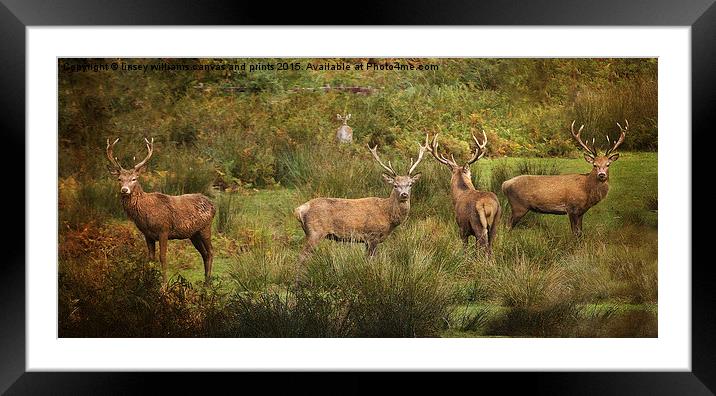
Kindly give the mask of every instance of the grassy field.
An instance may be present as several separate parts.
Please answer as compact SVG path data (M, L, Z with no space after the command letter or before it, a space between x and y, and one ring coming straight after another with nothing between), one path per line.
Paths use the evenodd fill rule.
M303 189L280 187L260 190L250 189L213 193L218 212L214 222L215 278L212 287L204 287L201 257L188 241L170 241L168 252L170 285L191 302L188 309L201 309L208 298L220 314L233 311L234 319L262 323L262 327L234 328L213 334L228 336L312 336L316 312L323 312L320 319L332 325L350 323L320 336L439 336L652 337L657 335L657 154L626 152L610 168L610 193L584 216L584 237L577 239L570 234L567 216L528 214L516 229L509 231L501 224L492 259L471 248L464 252L457 235L448 189L449 172L430 158L421 165L423 177L414 190L410 216L379 248L374 260L366 259L363 245L323 241L307 265L311 285L296 291L292 285L297 256L303 241L303 232L292 214L294 208L314 196L387 196L390 188L381 184L379 167L359 149L352 165L321 173L306 172L314 176ZM94 260L74 260L71 251L60 253L60 279L95 278L98 289L106 288L114 272L159 267L146 261L142 236L122 214L98 226L111 236L109 241L95 241L95 245L72 248L82 240L81 230L61 230L61 249L84 249ZM477 188L492 189L504 178L525 169L541 173L587 172L590 166L581 159L537 159L501 158L480 161L472 167ZM322 166L299 158L292 166ZM500 192L505 220L509 218L509 208ZM68 307L67 328L72 328L72 309ZM116 236L125 246L108 246ZM66 296L70 304L80 296ZM79 294L70 287L67 294ZM125 285L115 291L131 289Z

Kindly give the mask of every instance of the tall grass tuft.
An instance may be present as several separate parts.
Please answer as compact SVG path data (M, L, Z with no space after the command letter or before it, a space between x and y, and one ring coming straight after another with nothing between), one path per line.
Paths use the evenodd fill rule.
M227 233L231 231L231 228L234 222L235 212L234 214L235 206L234 199L234 194L230 193L222 193L217 196L216 203L217 210L215 224L216 230L221 233Z
M498 262L487 280L491 294L495 298L507 309L503 316L492 322L487 330L487 334L504 334L514 336L553 336L557 334L564 334L564 329L573 326L578 319L577 305L579 298L575 292L573 282L578 282L565 269L558 265L541 265L521 253L515 253L513 262Z
M603 259L613 278L612 296L616 298L620 298L632 303L638 304L648 302L656 302L658 298L658 266L657 261L652 258L650 253L625 246L614 248L612 252L607 252Z
M349 293L350 316L356 327L356 335L362 337L408 337L435 336L442 327L443 319L447 316L450 306L449 292L435 271L426 268L426 261L423 259L406 265L382 263L375 265L356 266L345 273L344 289ZM409 268L415 265L419 268Z
M490 282L493 295L497 297L504 306L530 309L541 306L552 305L567 300L571 295L572 287L568 275L564 269L556 265L543 267L531 260L522 253L517 253L514 257L514 261L510 263L505 263L494 268Z
M454 309L450 318L449 325L450 329L456 329L463 332L482 332L489 323L493 314L489 308L485 307L476 307L471 305L467 305L462 307Z
M319 281L319 286L331 290L338 290L341 299L349 306L348 317L354 327L353 335L360 337L412 337L435 336L444 325L453 303L453 293L447 282L447 276L439 257L434 250L425 244L423 239L413 234L402 234L399 241L392 241L398 249L379 249L379 253L373 258L367 258L361 249L332 249L331 254L318 256L314 259L314 266L323 271L323 276L315 276Z
M346 308L338 302L328 293L299 287L289 291L265 290L260 292L242 293L237 293L232 296L226 306L229 323L233 323L225 332L224 336L239 337L345 337L350 335L351 328L346 316Z

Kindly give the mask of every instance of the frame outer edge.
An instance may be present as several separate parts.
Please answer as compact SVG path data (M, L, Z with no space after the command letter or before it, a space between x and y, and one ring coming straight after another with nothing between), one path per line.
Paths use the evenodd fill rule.
M0 52L5 63L0 78L0 87L3 93L0 97L4 115L0 121L6 136L14 147L22 146L24 150L13 150L21 156L24 165L25 143L24 119L25 109L25 47L26 41L24 20L33 23L62 24L63 15L52 16L52 9L30 15L20 12L24 19L20 19L4 5L0 4ZM12 256L5 266L5 272L0 279L0 310L3 314L3 324L0 328L0 347L3 357L0 363L0 394L7 389L25 372L25 286L24 265L25 225L22 225L22 243L14 243ZM700 129L714 123L713 107L716 102L716 94L713 67L716 63L716 8L711 0L706 9L692 24L692 135L698 130L698 136L706 135L708 131ZM706 262L701 267L693 265L692 288L693 331L692 338L692 363L694 376L710 389L716 389L716 356L715 349L716 318L713 314L714 296ZM126 22L131 18L121 12L115 17ZM705 174L698 167L692 166L694 176ZM25 176L23 171L23 202L19 204L24 208ZM517 16L515 23L519 23L525 16ZM20 216L20 211L15 211L15 216ZM72 18L67 18L66 22L72 22Z
M24 24L6 7L0 4L0 47L0 58L2 62L0 70L0 107L3 111L0 122L4 143L10 150L4 154L17 156L10 161L22 165L22 180L15 185L16 192L5 195L5 207L12 208L3 215L3 222L12 221L14 231L7 230L4 245L9 253L2 264L4 273L0 277L0 310L2 323L0 330L0 393L3 392L25 372L25 251L25 188L26 184L25 143L25 46L26 40ZM16 180L21 178L16 173ZM17 194L21 186L22 192Z
M122 1L100 0L0 0L26 25L60 26L65 25L166 25L320 25L331 24L335 26L356 25L480 25L503 26L529 25L594 26L690 26L715 0L604 0L600 1L580 0L541 0L521 1L487 0L444 0L438 3L428 0L395 0L391 2L371 3L366 6L351 7L351 11L336 18L335 2L316 0L309 2L282 2L279 13L274 2L241 1L237 2L184 2L180 4L173 0L126 0Z
M691 27L692 88L692 181L709 177L709 164L696 164L698 158L704 159L709 158L709 154L698 156L696 150L704 150L708 145L693 145L697 138L711 140L707 137L713 134L713 126L716 121L714 110L716 103L716 76L714 67L716 59L716 4L712 4L697 20ZM692 370L702 383L712 391L716 390L716 318L713 310L716 305L716 298L714 294L712 262L701 259L692 261ZM699 217L695 218L691 212L692 226L692 255L694 245L707 249L713 242L709 235L698 232L699 228L708 228L707 218ZM707 207L709 196L694 194L692 186L692 208Z

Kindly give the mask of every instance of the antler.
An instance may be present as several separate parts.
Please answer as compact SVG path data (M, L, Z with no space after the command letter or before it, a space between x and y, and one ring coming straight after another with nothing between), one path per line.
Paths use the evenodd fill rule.
M473 139L477 145L477 147L472 157L467 163L468 166L484 156L485 152L484 148L485 149L487 141L487 137L483 129L483 135L484 139L482 144L480 144L478 140L473 133L472 137Z
M145 138L146 145L148 152L147 156L141 162L134 166L134 170L138 170L143 167L146 163L151 157L153 153L153 143L154 139L152 138L151 142Z
M413 164L413 160L411 157L411 165L408 172L408 176L410 176L417 166L421 161L423 158L424 152L428 149L427 146L427 140L426 142L426 146L423 146L419 144L419 153L417 161Z
M340 115L342 114L337 114L337 119L344 122L343 123L344 125L347 125L348 120L350 120L351 116L351 115L350 113L344 116Z
M458 167L456 162L452 156L452 161L448 159L438 152L438 143L437 139L438 135L437 133L430 144L429 138L429 134L426 134L425 149L437 160L445 165L449 166L451 168Z
M119 138L115 138L117 139L113 141L115 142L110 143L110 139L108 137L107 141L106 154L109 160L112 165L119 169L123 169L116 159L113 154L113 148L115 144L119 141Z
M392 175L390 176L397 176L397 175L389 160L387 166L381 161L377 153L377 145L373 148L372 148L368 145L369 150L378 163L387 171Z
M608 136L607 135L607 140L610 145L610 148L606 151L605 155L608 156L612 153L616 151L616 150L623 142L625 137L625 133L627 132L629 125L627 120L625 118L625 125L624 129L618 122L616 124L619 128L621 132L619 139L617 140L613 146L612 146Z
M584 126L585 125L581 125L578 131L575 134L574 127L576 120L572 122L571 127L571 133L572 135L577 141L589 154L594 159L597 155L596 149L594 149L594 140L593 143L593 147L591 148L581 140L581 131L583 130Z

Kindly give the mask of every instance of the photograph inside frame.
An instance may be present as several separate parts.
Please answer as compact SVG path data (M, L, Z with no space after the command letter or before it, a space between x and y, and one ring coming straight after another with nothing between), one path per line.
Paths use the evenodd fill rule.
M58 63L58 337L657 337L658 231L657 158L658 141L657 58L633 58L59 58Z

